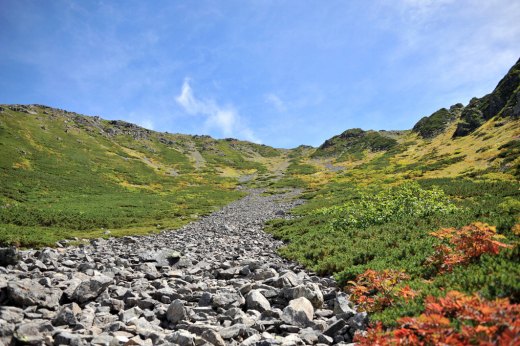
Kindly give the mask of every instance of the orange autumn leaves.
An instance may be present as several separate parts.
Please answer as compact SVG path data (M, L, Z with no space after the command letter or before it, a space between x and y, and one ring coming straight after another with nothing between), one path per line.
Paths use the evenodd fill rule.
M493 301L489 301L476 296L468 296L456 291L451 291L443 298L427 297L425 304L425 312L418 317L406 317L399 320L400 327L392 331L384 331L381 323L369 330L365 336L358 335L357 340L360 346L369 345L385 346L390 345L415 345L419 346L434 345L451 345L455 346L470 345L520 345L520 305L509 303L508 299L500 299Z
M504 237L496 233L496 227L484 223L476 222L458 229L449 228L430 233L432 235L446 242L436 247L434 255L427 259L427 263L435 266L439 273L450 272L454 266L468 263L484 254L498 254L502 248L510 248L512 247L497 240Z
M381 311L386 308L394 304L397 298L411 299L415 297L416 293L407 286L398 289L399 284L404 280L410 279L403 271L391 270L378 271L372 270L367 270L362 274L357 276L356 281L349 282L352 286L350 289L351 295L351 299L355 301L359 309L369 312Z
M384 332L382 324L375 325L365 336L357 335L357 341L362 345L471 345L520 345L520 305L511 303L506 299L488 301L476 295L468 296L456 291L450 291L443 299L430 296L425 299L425 310L419 317L406 317L399 320L399 328ZM497 234L495 227L482 223L473 223L459 229L449 228L430 233L444 242L436 247L434 255L428 258L426 263L435 267L438 274L452 271L455 266L471 263L485 254L497 255L502 249L513 247L499 241L503 237ZM350 282L351 297L358 305L360 309L370 312L381 311L397 302L414 298L418 294L408 286L403 286L403 281L410 279L403 271L391 270L380 271L369 270L358 276L355 282Z

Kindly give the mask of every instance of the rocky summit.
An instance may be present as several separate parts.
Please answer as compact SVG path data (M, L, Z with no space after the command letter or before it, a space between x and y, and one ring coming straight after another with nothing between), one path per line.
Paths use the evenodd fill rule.
M150 236L96 239L85 245L22 251L2 249L0 272L0 344L11 345L220 345L344 345L352 342L354 334L366 328L368 321L366 313L358 313L332 278L318 276L305 270L299 265L279 257L275 251L284 243L261 231L266 220L288 216L286 212L303 201L297 199L298 191L264 197L260 191L252 191L246 197L177 231L169 231Z

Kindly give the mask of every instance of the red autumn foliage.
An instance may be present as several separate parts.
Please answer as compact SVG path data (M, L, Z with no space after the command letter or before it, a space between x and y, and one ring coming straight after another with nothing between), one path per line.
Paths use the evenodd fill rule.
M360 346L371 345L385 346L394 345L415 345L419 346L448 345L458 346L469 345L520 345L520 304L510 304L509 299L498 299L490 302L476 295L468 296L456 291L451 291L443 298L428 297L426 301L425 312L418 317L410 318L410 317L399 319L400 328L386 332L380 322L364 336L357 334L356 339Z
M449 228L430 233L432 235L440 239L448 241L449 245L443 244L436 247L434 255L428 258L427 262L437 267L439 273L450 272L456 265L469 263L484 254L498 254L502 248L511 248L511 246L496 240L502 237L496 233L496 227L484 223L476 222L458 229Z
M369 269L362 274L358 275L355 281L348 282L353 286L348 288L351 294L351 299L357 304L359 309L369 312L380 311L394 304L396 298L399 297L406 299L412 299L416 296L416 292L412 290L409 286L398 288L401 282L409 278L403 271L391 270L377 271Z

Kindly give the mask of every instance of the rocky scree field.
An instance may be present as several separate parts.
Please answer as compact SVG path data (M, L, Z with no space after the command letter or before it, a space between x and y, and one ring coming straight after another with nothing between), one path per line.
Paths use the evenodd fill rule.
M5 267L0 267L0 341L4 344L71 345L260 345L345 344L351 342L356 332L365 330L368 323L367 313L357 311L332 278L317 276L296 263L280 258L275 250L284 244L261 231L263 224L268 219L284 217L291 207L302 203L295 198L298 192L264 197L257 191L252 191L250 195L176 231L141 237L97 239L78 247L49 248L8 253L5 249L0 255Z

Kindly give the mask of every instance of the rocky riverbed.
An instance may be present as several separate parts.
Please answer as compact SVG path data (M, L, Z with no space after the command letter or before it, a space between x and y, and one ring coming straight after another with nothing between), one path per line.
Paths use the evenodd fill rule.
M250 195L181 229L150 236L98 239L82 246L23 251L15 255L8 249L0 249L0 331L0 344L9 345L27 344L36 345L314 345L349 344L355 332L365 330L368 320L365 313L357 313L333 279L320 277L306 271L299 265L279 257L275 250L284 244L262 231L264 222L274 218L289 217L285 213L302 201L295 199L297 192L273 196L262 196L259 191L252 191Z

